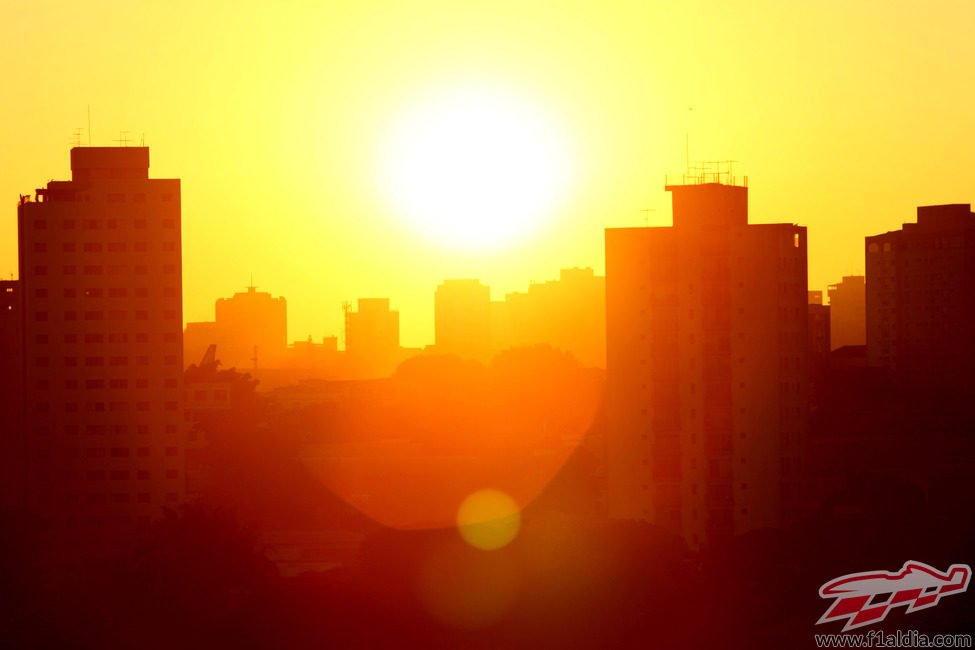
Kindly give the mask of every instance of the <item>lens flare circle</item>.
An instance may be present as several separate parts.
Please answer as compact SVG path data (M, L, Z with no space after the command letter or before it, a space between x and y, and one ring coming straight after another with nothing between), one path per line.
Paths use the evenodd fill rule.
M447 247L471 250L499 248L533 234L551 217L569 188L571 155L553 120L544 115L537 106L513 94L489 87L466 87L440 93L408 110L387 136L383 174L384 192L394 209L424 235Z
M468 496L460 505L457 515L457 524L460 535L469 545L482 550L495 550L504 547L514 539L520 529L521 515L518 505L511 497L502 491L491 489L482 489Z

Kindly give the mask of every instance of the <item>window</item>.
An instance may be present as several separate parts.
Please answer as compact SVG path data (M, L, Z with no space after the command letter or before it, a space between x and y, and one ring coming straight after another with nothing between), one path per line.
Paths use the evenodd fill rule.
M99 321L103 320L104 314L102 311L85 311L85 321Z
M178 477L178 470L172 469L168 469L170 470L166 470L165 475L166 479L177 479Z
M38 321L47 321L48 319L48 313L46 312L36 312L35 315L35 320Z
M34 244L34 252L39 253L43 253L47 252L47 244L39 242Z
M108 252L126 252L126 246L125 242L110 242L108 245Z
M165 450L165 455L169 457L173 457L178 455L178 451L177 447L166 447Z
M83 273L86 275L102 275L103 271L103 267L100 265L87 265L83 267Z
M102 244L98 242L85 242L82 249L86 252L102 252Z
M75 298L76 296L76 291L73 287L68 289L64 289L63 292L63 297L66 298Z
M77 320L77 312L72 310L70 311L65 311L63 314L63 319L66 321L73 321Z
M71 253L75 251L77 246L72 242L62 243L62 252L67 253Z
M75 275L77 271L76 266L73 265L63 266L62 271L64 275Z
M124 298L127 294L127 290L124 288L110 288L108 294L110 298Z
M43 275L47 275L48 271L48 267L46 266L35 266L34 271L35 275L41 276Z

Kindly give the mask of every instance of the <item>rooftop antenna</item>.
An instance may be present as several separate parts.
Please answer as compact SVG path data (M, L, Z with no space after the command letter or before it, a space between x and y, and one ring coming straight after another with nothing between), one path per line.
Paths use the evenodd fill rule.
M128 133L130 132L126 130L122 130L120 133L120 137L114 141L120 144L120 146L127 147L129 144Z
M90 147L92 146L91 141L91 120L90 105L89 103L87 108L88 114L88 146Z
M140 141L140 147L145 147L145 135L143 131Z
M685 132L685 146L686 176L689 177L690 175L689 148L689 127ZM693 106L688 108L689 113L693 112Z
M73 134L72 146L77 147L81 147L81 140L82 128L80 127L76 127Z
M649 225L649 212L654 212L657 210L649 208L644 208L639 211L644 214L644 225Z

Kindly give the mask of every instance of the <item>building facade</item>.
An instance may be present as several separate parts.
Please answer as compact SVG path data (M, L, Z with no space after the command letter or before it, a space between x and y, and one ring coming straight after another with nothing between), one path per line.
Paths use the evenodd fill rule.
M23 297L26 506L49 522L52 538L67 545L98 544L100 549L128 543L137 527L145 525L184 496L180 180L148 178L149 152L145 147L117 148L86 147L71 149L72 180L48 182L31 200L24 196L18 208L20 279Z
M972 324L975 320L975 216L969 203L917 207L917 223L905 223L903 229L865 238L866 274L867 352L869 365L887 369L901 383L920 388L975 394L975 339L972 335Z
M831 351L846 346L862 346L866 344L866 323L865 280L864 276L844 276L841 282L829 285L827 289L829 298L830 316L830 343Z
M791 517L799 502L801 452L806 430L808 403L806 229L792 224L748 224L746 187L717 183L667 186L673 198L673 226L606 229L607 445L608 501L612 517L649 520L680 534L694 548L753 529L777 525Z
M490 288L475 279L448 279L438 286L435 293L435 345L438 353L456 355L462 358L488 362L491 356L491 311Z

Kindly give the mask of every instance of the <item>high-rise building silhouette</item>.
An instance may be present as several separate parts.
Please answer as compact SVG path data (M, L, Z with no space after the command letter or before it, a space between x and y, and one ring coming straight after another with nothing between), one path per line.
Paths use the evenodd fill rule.
M23 293L23 320L27 507L49 522L52 539L69 545L98 541L99 549L128 542L134 529L163 513L163 507L180 501L184 493L180 180L148 178L149 148L87 148L71 149L72 181L51 181L31 199L23 198L18 208L20 280Z
M797 503L801 452L808 410L806 229L792 224L748 224L747 188L730 184L702 182L667 186L673 201L673 226L606 229L607 398L608 402L607 457L608 498L611 516L650 520L682 534L693 548L756 528L780 524L793 513Z
M435 345L438 353L447 354L454 354L463 358L488 361L491 355L491 311L490 288L476 279L447 279L437 287L435 294Z
M902 383L924 388L975 393L975 339L972 335L972 324L975 320L975 216L969 203L917 207L917 223L904 223L903 229L865 238L866 277L867 343L868 361L873 366L886 368Z
M861 346L866 344L866 317L865 294L865 276L844 276L840 283L828 285L830 324L830 348L834 350L846 346Z
M399 312L390 308L389 298L360 298L357 302L358 311L345 310L345 349L349 364L353 366L355 375L365 377L377 377L390 375L403 356L399 344Z

